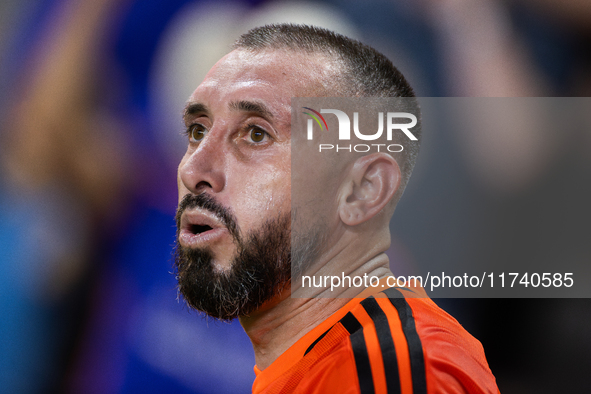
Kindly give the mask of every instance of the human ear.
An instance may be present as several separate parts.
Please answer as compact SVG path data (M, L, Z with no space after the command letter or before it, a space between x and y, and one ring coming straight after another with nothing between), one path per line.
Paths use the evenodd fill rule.
M362 223L374 217L385 207L392 198L400 185L401 177L401 172L396 160L386 153L377 153L360 157L353 164L344 182L338 208L341 221L347 225L354 226Z

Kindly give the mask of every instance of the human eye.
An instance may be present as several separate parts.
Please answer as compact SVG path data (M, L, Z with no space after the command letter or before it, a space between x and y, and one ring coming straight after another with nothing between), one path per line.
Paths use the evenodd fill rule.
M201 142L205 137L208 132L208 130L201 124L194 124L190 126L189 126L186 132L190 142L197 143Z
M266 142L270 140L270 135L264 130L260 127L255 125L249 125L246 127L247 132L245 137L252 143L256 144L260 144Z

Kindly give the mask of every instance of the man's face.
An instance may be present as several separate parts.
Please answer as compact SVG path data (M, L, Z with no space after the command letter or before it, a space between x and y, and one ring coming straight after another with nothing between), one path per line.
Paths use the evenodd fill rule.
M318 75L325 75L328 69L319 61L311 61L309 56L292 52L267 51L258 53L235 50L218 62L191 96L184 117L187 129L189 144L178 170L179 208L177 215L178 234L177 261L179 288L190 305L213 316L226 319L252 312L281 292L289 282L290 268L291 157L290 153L291 97L310 94L317 85Z

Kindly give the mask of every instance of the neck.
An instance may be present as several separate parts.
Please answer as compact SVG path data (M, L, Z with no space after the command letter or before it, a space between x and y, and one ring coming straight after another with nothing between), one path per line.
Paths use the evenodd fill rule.
M354 296L361 292L363 288L340 289L339 295L332 293L331 298L299 298L291 297L291 288L285 291L275 299L270 301L251 316L240 316L240 322L251 341L253 345L257 367L262 370L266 368L291 346L306 334L342 307ZM383 253L366 262L353 271L355 275L364 275L382 277L391 274L388 268L388 257Z
M299 339L343 306L349 300L336 298L331 299L325 298L308 299L298 298L292 298L289 294L273 305L265 305L264 310L260 310L254 315L240 317L240 321L245 331L251 340L255 355L255 361L258 368L262 370L266 368Z

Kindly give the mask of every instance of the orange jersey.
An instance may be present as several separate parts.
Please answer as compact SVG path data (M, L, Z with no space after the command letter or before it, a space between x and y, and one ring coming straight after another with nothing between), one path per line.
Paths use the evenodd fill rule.
M373 393L377 394L386 393L416 394L427 393L498 393L495 379L489 368L480 342L473 337L452 317L441 309L425 294L423 289L390 288L365 299L357 298L352 300L330 317L300 339L267 368L261 372L255 365L256 378L253 385L253 393Z

